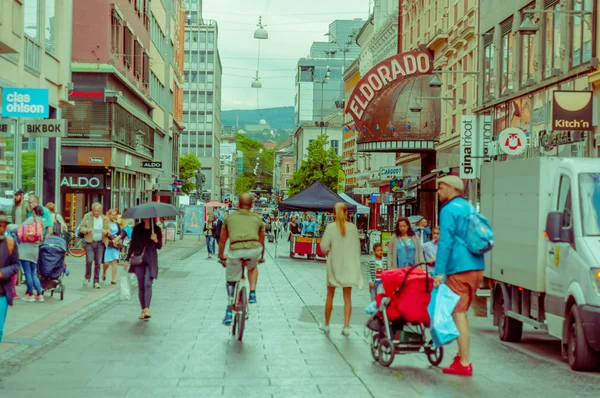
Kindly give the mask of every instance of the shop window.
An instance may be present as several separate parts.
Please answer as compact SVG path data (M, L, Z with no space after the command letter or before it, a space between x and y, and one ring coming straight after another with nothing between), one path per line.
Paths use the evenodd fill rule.
M496 79L495 74L495 63L494 46L492 40L493 36L490 34L485 36L485 42L490 41L484 45L484 77L483 75L484 85L483 89L484 95L484 100L494 96L495 92L494 88Z
M558 75L560 71L561 58L560 53L561 41L560 43L561 33L560 14L550 13L546 13L544 21L544 31L546 33L542 36L545 40L544 51L544 78L549 78ZM547 9L559 11L560 9L560 4L558 4L558 0L554 1L550 1L550 5Z
M580 11L578 10L590 12L588 15L573 15L572 32L572 48L571 63L573 67L589 62L591 60L592 56L593 15L591 13L593 9L593 0L573 0L573 10Z

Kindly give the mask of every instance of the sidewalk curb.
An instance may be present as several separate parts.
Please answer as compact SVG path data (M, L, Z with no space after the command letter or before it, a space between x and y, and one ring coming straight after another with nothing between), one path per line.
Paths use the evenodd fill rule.
M33 336L26 338L40 341L41 345L33 345L13 343L2 343L2 345L12 345L5 351L0 353L0 380L17 372L23 367L34 361L66 340L75 331L86 325L89 320L100 315L110 309L118 305L120 301L120 289L118 288L111 292L97 299L50 326L43 331ZM204 242L200 241L174 259L178 261L184 260L201 250L204 246ZM170 270L170 266L159 268L159 276ZM131 282L131 288L137 287L137 282L132 277ZM134 291L132 290L132 299L135 299ZM37 322L45 322L43 319ZM167 265L172 264L169 261Z

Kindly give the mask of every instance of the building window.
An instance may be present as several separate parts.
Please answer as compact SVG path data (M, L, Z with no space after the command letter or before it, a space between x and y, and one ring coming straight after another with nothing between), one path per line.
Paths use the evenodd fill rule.
M137 38L134 42L134 57L133 64L134 72L135 76L139 79L141 79L143 70L142 48Z
M50 54L56 54L56 34L57 30L56 9L56 0L46 0L45 13L45 51Z
M120 54L121 32L122 26L122 22L120 18L115 10L113 9L111 19L111 50L113 54Z
M492 35L488 35L484 37L489 39L489 43L484 45L484 73L483 80L484 86L483 90L484 94L484 100L494 96L495 74L495 64L494 49L492 39Z
M547 13L544 20L545 25L545 35L541 36L546 40L544 47L544 78L549 78L560 72L560 66L561 62L560 53L560 43L561 35L560 16L559 14ZM556 0L556 4L547 8L551 10L561 10L557 0Z
M590 61L592 57L592 36L593 32L592 28L593 24L593 16L591 13L593 9L593 0L573 0L573 9L576 11L587 11L591 14L581 16L577 14L573 15L572 32L572 54L571 58L573 67L583 64Z
M521 35L522 45L521 68L521 87L525 87L534 83L535 75L534 67L535 59L535 35ZM523 19L528 16L524 15Z
M288 163L286 163L285 168L285 173L288 174L290 173L290 164Z
M150 64L150 57L148 53L144 51L143 58L143 68L142 79L143 83L147 86L149 82Z
M124 59L125 64L127 68L131 68L133 64L133 35L132 31L127 27L124 31L124 41L123 45Z
M35 41L39 43L40 37L39 27L41 26L41 7L40 0L24 0L24 32L27 36Z
M333 148L335 152L337 154L339 154L339 140L331 140L330 142L332 150Z
M512 54L513 48L513 35L510 30L512 26L512 19L502 26L501 47L502 60L501 77L501 83L500 94L502 95L510 93L513 89L513 58Z

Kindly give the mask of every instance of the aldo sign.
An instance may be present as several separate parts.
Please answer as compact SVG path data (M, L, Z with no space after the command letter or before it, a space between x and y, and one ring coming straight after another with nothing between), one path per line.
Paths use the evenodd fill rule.
M105 189L105 175L85 175L67 174L63 174L61 181L61 187L71 188L76 189Z
M49 118L49 90L41 88L3 88L2 93L2 117L9 117L42 118Z

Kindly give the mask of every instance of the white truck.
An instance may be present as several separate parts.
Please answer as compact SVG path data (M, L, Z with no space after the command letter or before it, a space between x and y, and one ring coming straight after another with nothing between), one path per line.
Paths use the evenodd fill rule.
M481 182L481 211L490 221L495 234L494 249L486 255L485 276L489 279L494 325L498 327L500 340L512 342L520 341L525 323L561 339L563 356L573 370L594 370L600 363L600 159L546 157L502 162L487 163L482 167Z

